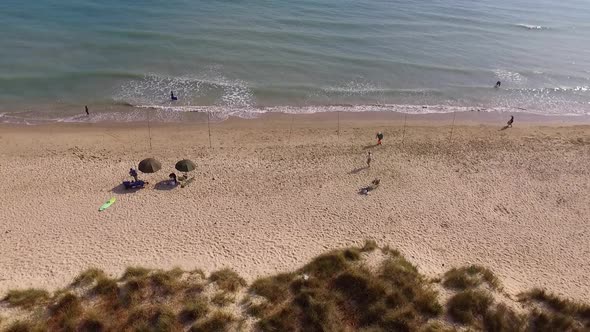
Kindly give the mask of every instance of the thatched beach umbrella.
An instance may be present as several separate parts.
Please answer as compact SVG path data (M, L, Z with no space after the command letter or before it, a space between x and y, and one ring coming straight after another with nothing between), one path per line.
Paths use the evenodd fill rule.
M186 159L182 160L181 160L176 163L175 167L178 171L186 173L192 171L196 169L196 164L190 160Z
M153 158L148 158L141 161L138 166L138 169L144 173L152 173L156 172L161 169L161 163Z

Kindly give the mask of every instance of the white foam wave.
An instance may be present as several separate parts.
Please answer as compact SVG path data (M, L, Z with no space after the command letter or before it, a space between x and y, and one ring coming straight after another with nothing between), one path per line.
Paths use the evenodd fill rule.
M517 27L526 28L524 29L533 30L544 30L549 28L542 26L538 25L522 24L516 24Z
M184 106L188 106L192 104L198 104L200 99L207 99L208 103L212 97L214 103L219 105L233 107L241 106L242 107L253 105L254 101L254 96L251 90L246 83L240 80L231 80L220 74L214 73L208 73L198 77L174 77L162 76L154 74L148 74L141 81L133 80L123 84L114 98L115 101L121 103L128 103L133 105ZM170 91L174 91L179 100L173 101L170 100Z
M513 85L523 85L527 82L527 78L517 72L513 72L508 70L502 69L497 69L493 71L495 72L494 73L499 80L509 82Z

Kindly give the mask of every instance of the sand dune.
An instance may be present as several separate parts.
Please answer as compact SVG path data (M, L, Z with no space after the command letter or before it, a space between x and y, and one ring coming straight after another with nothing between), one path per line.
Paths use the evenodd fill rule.
M458 118L450 141L449 116L410 117L404 132L402 115L342 114L339 134L333 115L292 116L275 115L256 120L232 120L212 125L212 146L210 150L206 123L152 126L152 150L144 126L129 128L116 125L61 125L30 127L0 127L0 190L4 202L0 218L0 292L10 288L33 286L54 288L65 284L80 271L92 265L117 275L128 265L167 268L178 266L187 269L198 267L211 271L228 265L249 278L297 267L324 250L361 243L368 238L399 249L427 275L437 275L452 266L473 263L488 266L500 276L510 294L537 286L574 298L588 301L590 265L590 169L590 126L548 123L532 119L502 132L498 130L504 122L500 115L466 115ZM165 165L160 172L143 176L150 188L127 193L119 185L131 166L152 155ZM187 157L197 163L196 179L189 187L168 189L157 184L173 171L174 162ZM381 179L381 186L367 196L358 195L358 189L369 184L375 178ZM375 147L373 137L378 129L385 132L384 146ZM113 196L118 201L104 213L97 212L99 206ZM374 153L372 167L364 168L366 151Z

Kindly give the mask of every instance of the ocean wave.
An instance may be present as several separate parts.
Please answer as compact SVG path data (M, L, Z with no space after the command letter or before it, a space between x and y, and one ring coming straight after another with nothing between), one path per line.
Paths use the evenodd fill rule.
M128 81L122 85L117 93L113 98L115 102L122 103L127 103L132 105L189 106L192 104L198 104L204 101L222 106L235 107L248 107L254 104L254 95L246 83L240 80L231 80L222 75L209 73L198 77L180 77L162 76L154 74L150 74L144 75L141 79ZM175 95L180 99L172 102L169 97L170 91L174 91Z
M522 28L530 30L545 30L549 28L547 27L542 26L538 25L522 24L516 24L516 26Z
M527 82L527 78L519 73L503 69L497 69L493 71L495 72L494 73L499 80L502 81L509 82L516 85L522 85L526 83Z

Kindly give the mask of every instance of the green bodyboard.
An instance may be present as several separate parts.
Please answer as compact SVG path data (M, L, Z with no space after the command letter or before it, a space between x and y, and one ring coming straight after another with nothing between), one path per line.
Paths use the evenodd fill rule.
M102 205L99 209L99 211L103 211L112 205L116 200L115 196Z

